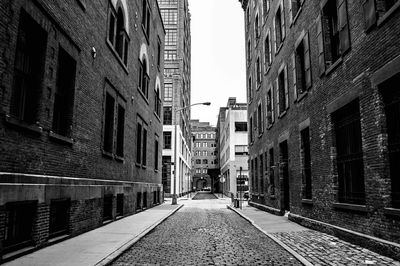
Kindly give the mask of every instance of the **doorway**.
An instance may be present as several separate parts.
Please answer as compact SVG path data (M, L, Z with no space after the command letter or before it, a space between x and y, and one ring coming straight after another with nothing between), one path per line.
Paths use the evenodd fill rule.
M289 177L288 156L288 147L287 140L282 142L281 142L279 146L280 148L280 168L282 180L282 191L283 195L281 196L282 202L282 209L285 211L290 211L290 196Z

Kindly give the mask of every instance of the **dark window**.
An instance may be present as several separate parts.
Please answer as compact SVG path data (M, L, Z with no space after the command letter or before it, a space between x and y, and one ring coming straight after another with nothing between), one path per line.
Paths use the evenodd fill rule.
M142 164L144 166L148 165L147 164L147 129L145 128L143 128L143 138L142 136L143 141L142 145L143 147Z
M259 23L259 19L258 15L256 15L255 20L255 33L256 39L259 39L260 35Z
M388 12L394 5L398 0L364 0L363 3L364 15L365 29L368 30L371 26L375 25L378 18L378 17L383 18L386 12Z
M355 100L337 111L333 114L333 118L336 137L337 165L339 188L339 201L344 203L365 204L364 172L361 133L359 105L358 100Z
M263 0L263 14L264 18L266 17L270 8L270 0Z
M154 149L155 153L154 151L154 169L157 170L159 169L159 143L158 138L159 137L155 136L156 140L155 138L154 147L155 145Z
M125 114L124 101L119 97L117 92L114 89L107 85L105 100L104 128L103 141L103 150L108 153L114 155L118 157L124 157L124 138L125 118Z
M158 41L157 50L157 66L160 67L161 63L161 43L162 42Z
M248 82L248 101L250 102L252 99L252 81L251 77L249 77Z
M276 45L276 52L278 51L279 47L283 41L285 37L285 27L284 16L282 13L282 6L280 6L277 11L275 17L275 27Z
M39 105L41 94L41 88L45 62L45 56L47 40L47 34L25 11L21 10L19 27L15 57L14 70L14 80L11 106L10 111L13 116L22 121L33 124L37 121L37 116L39 109Z
M275 170L274 155L274 151L272 147L271 149L269 149L269 186L270 195L275 195Z
M108 40L113 47L116 52L125 65L127 65L127 60L129 45L129 40L127 32L125 28L125 19L123 9L119 7L117 12L115 11L113 6L110 4L109 13Z
M139 88L143 95L147 98L148 98L148 92L149 80L149 76L147 72L147 62L145 58L142 58L144 59L140 62L139 81Z
M267 120L268 126L272 126L273 122L274 122L273 101L272 87L268 90L267 95L267 116Z
M263 123L262 118L263 120L262 111L262 107L261 102L258 106L257 111L257 115L258 133L260 136L263 132Z
M113 195L111 194L105 194L103 200L103 221L105 221L112 220L113 216L112 217L113 203Z
M385 105L386 121L387 132L388 136L388 149L389 155L390 171L392 194L392 205L396 208L400 208L400 91L399 87L400 81L400 74L396 74L398 75L383 83L379 88L382 89L383 97Z
M253 132L253 119L254 118L250 117L249 125L250 129L250 142L252 143L254 141Z
M256 192L255 185L255 175L254 171L255 173L254 163L254 159L250 161L251 175L251 189L252 193L255 193Z
M172 107L166 106L168 107L163 107L163 124L166 125L172 125Z
M161 106L162 102L161 104L160 91L158 87L157 88L155 92L155 100L154 98L155 104L155 112L159 118L161 115Z
M142 208L142 194L141 192L137 192L136 206L136 210L141 210Z
M278 102L277 104L279 109L278 114L283 114L281 113L285 112L288 107L289 99L288 101L288 96L287 79L286 66L279 74L276 82L277 84L278 93L277 98Z
M147 208L147 192L143 192L143 208Z
M117 217L122 216L123 216L124 212L124 195L123 193L119 193L118 195L117 193L116 202L116 215Z
M264 160L263 161L263 156L262 153L259 157L259 163L260 167L259 168L260 184L260 190L259 188L260 193L264 193L264 164L263 166Z
M6 215L5 232L3 244L3 248L4 253L11 252L33 244L32 236L32 232L36 213L37 203L36 201L30 201L28 202L14 202L6 204Z
M248 64L250 64L251 60L251 43L250 38L247 43L247 56Z
M172 133L170 132L163 132L164 147L162 148L167 149L171 149L171 147Z
M247 132L247 122L235 122L235 131L246 132Z
M65 50L60 47L59 48L57 77L55 98L54 99L54 108L52 130L56 133L67 137L71 137L71 133L73 116L74 88L75 84L76 62Z
M69 228L69 220L70 200L68 199L57 199L55 200L51 200L50 206L49 229L49 234L50 238L55 237L62 235L68 234Z
M151 19L150 8L148 4L147 0L143 0L142 3L143 10L142 13L142 26L147 38L151 37L150 36L150 23Z
M265 60L265 66L266 68L271 65L272 61L271 43L270 35L269 32L268 33L265 40L264 46L265 52L264 50Z
M137 125L137 129L136 146L137 150L136 153L136 163L140 164L141 162L141 158L142 154L141 149L142 151L142 125L143 124L139 123Z
M307 34L295 50L295 59L293 63L294 71L293 70L294 80L294 85L297 95L301 94L311 87L311 73L310 58L309 43L308 34Z
M146 166L147 162L147 124L145 124L143 120L139 117L138 116L137 131L137 136L136 143L137 147L136 158L136 163L143 166L143 167Z
M349 28L347 16L347 5L346 0L328 0L328 1L323 8L322 12L321 21L317 19L317 33L319 52L319 58L320 74L322 73L340 58L350 47L350 43Z
M309 128L307 127L300 132L301 138L301 149L302 171L302 195L304 199L311 199L312 197L312 186L311 165L310 140L310 137Z
M291 12L290 16L293 18L291 19L295 18L300 9L301 5L304 0L288 0L291 1Z
M196 159L196 164L201 164L201 159Z
M153 191L153 203L155 206L158 202L157 197L157 191Z
M258 160L256 157L254 160L254 181L255 179L254 186L254 191L257 193L259 193L259 180L258 169L259 171L258 166Z
M162 159L162 181L163 189L165 193L170 193L171 175L171 156L163 156Z
M203 159L203 164L208 164L208 160L207 159Z
M257 83L258 87L261 83L261 64L260 59L258 56L256 63L256 70L257 76L256 75Z

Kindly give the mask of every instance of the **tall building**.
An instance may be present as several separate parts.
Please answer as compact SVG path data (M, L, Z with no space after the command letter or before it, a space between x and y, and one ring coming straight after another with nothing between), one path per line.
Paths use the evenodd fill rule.
M220 108L217 127L218 135L218 140L219 164L221 175L220 181L222 184L222 192L226 195L232 197L239 197L241 192L242 193L248 190L248 138L247 115L247 103L237 103L235 97L230 97L228 100L227 106Z
M216 127L211 125L207 122L201 122L198 120L191 120L191 127L192 135L194 139L193 143L192 156L192 189L199 191L207 188L212 192L217 192L219 183L218 174L219 176L218 157L216 138Z
M123 0L101 1L22 0L18 1L1 1L0 32L0 88L0 262L19 254L92 229L121 217L152 207L162 201L161 168L161 141L162 135L161 112L162 104L160 95L163 87L163 48L165 32L157 3L145 0L136 2Z
M400 88L400 22L399 1L379 0L355 1L351 0L299 1L241 0L245 21L247 56L247 84L250 155L251 196L253 205L280 214L290 211L289 218L305 225L331 232L371 248L377 247L380 251L399 259L400 227Z
M190 16L187 0L158 0L166 32L164 58L165 62L164 77L163 137L164 145L162 154L162 181L166 195L169 196L174 193L174 174L176 178L175 182L177 195L182 195L190 191L190 187L188 181L190 177L191 167L191 144L190 121L190 108L184 108L191 105L191 49ZM175 124L177 127L177 140L175 144ZM176 162L176 173L173 172Z

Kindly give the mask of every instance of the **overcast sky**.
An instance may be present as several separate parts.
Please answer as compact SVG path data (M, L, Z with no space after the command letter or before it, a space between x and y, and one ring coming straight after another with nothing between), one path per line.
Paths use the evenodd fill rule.
M192 45L191 56L191 103L211 101L211 106L196 106L192 108L191 118L216 125L219 108L226 106L229 97L236 97L238 102L245 102L246 96L245 79L245 62L244 17L243 11L238 0L189 0L189 8L191 15L191 38Z

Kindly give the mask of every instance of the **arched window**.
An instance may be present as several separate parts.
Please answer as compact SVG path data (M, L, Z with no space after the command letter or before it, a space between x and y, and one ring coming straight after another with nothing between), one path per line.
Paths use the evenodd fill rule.
M155 99L155 112L158 116L159 117L160 117L161 109L161 104L160 91L158 86L157 85L155 92L155 96L153 97L155 97L154 101Z
M149 80L149 76L147 72L147 62L145 57L143 57L140 67L139 76L139 88L145 97L148 98L148 90Z
M129 41L127 30L125 27L126 19L127 19L122 7L118 7L117 13L113 7L111 5L110 10L108 30L108 40L109 44L113 47L118 56L123 62L127 66L127 61Z

